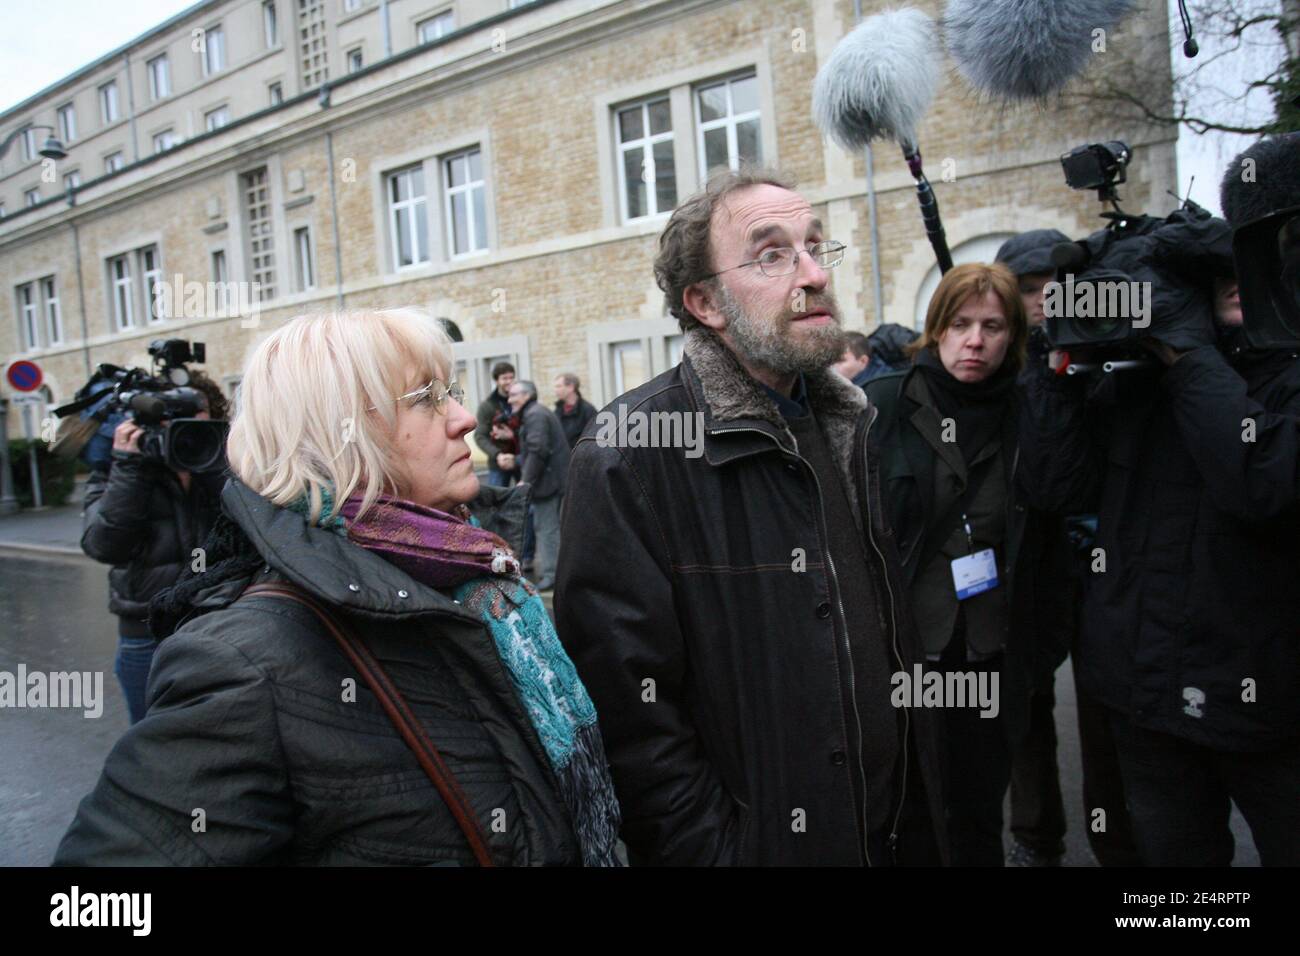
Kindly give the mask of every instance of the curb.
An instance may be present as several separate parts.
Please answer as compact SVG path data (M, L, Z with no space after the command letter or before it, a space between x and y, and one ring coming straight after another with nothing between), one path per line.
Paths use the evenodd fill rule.
M15 552L20 553L39 553L53 556L76 557L91 560L79 547L75 547L22 542L0 541L0 554Z

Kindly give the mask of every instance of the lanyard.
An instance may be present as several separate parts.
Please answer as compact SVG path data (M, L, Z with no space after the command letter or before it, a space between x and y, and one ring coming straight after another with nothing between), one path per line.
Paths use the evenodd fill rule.
M964 510L961 515L962 524L965 532L968 544L968 554L974 554L973 534L969 518Z

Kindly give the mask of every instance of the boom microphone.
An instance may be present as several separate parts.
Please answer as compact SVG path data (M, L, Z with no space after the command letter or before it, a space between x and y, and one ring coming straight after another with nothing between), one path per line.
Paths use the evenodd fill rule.
M923 171L921 156L916 144L917 128L934 97L939 75L940 51L935 25L929 16L915 8L882 12L866 19L840 41L816 77L812 98L813 116L822 133L849 151L861 149L879 138L898 141L915 182L926 232L943 273L953 266L934 193Z
M977 91L1007 100L1039 99L1057 91L1085 69L1091 54L1095 29L1111 30L1136 7L1134 0L949 0L943 23L948 49L964 79Z
M822 132L848 151L860 150L876 139L892 139L905 146L915 146L918 125L933 100L939 77L939 46L934 22L924 13L913 8L882 12L866 19L838 43L816 77L812 98L813 117Z

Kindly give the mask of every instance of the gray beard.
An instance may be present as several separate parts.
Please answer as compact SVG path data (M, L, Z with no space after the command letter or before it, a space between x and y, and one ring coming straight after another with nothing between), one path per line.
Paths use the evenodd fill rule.
M726 319L733 346L742 363L781 375L810 373L824 369L840 359L844 349L843 334L838 322L814 329L797 341L790 333L791 316L784 315L768 320L758 319L748 314L731 295L727 289L718 284L718 307ZM827 290L816 297L838 315L838 311L833 295Z

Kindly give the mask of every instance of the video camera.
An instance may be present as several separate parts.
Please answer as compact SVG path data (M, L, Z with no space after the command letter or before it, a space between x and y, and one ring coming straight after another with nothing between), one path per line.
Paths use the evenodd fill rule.
M1097 189L1099 199L1113 207L1102 215L1109 225L1082 240L1058 244L1051 252L1057 280L1044 291L1045 333L1053 348L1111 359L1106 368L1127 366L1126 356L1143 365L1147 354L1138 340L1154 336L1178 351L1215 341L1213 278L1232 275L1231 233L1227 224L1190 200L1164 219L1141 214L1131 215L1119 208L1116 186L1124 182L1131 151L1119 141L1078 147L1060 158L1068 186L1079 189Z
M101 363L88 383L76 393L75 401L54 411L61 418L80 411L83 422L91 419L100 423L98 438L111 437L112 430L123 418L133 419L144 431L139 445L142 454L177 471L203 472L222 467L228 422L194 417L208 406L204 394L190 385L192 375L186 364L205 362L205 345L178 339L152 341L147 349L155 364L152 371ZM93 439L81 453L91 465L106 464L102 440L97 446Z

